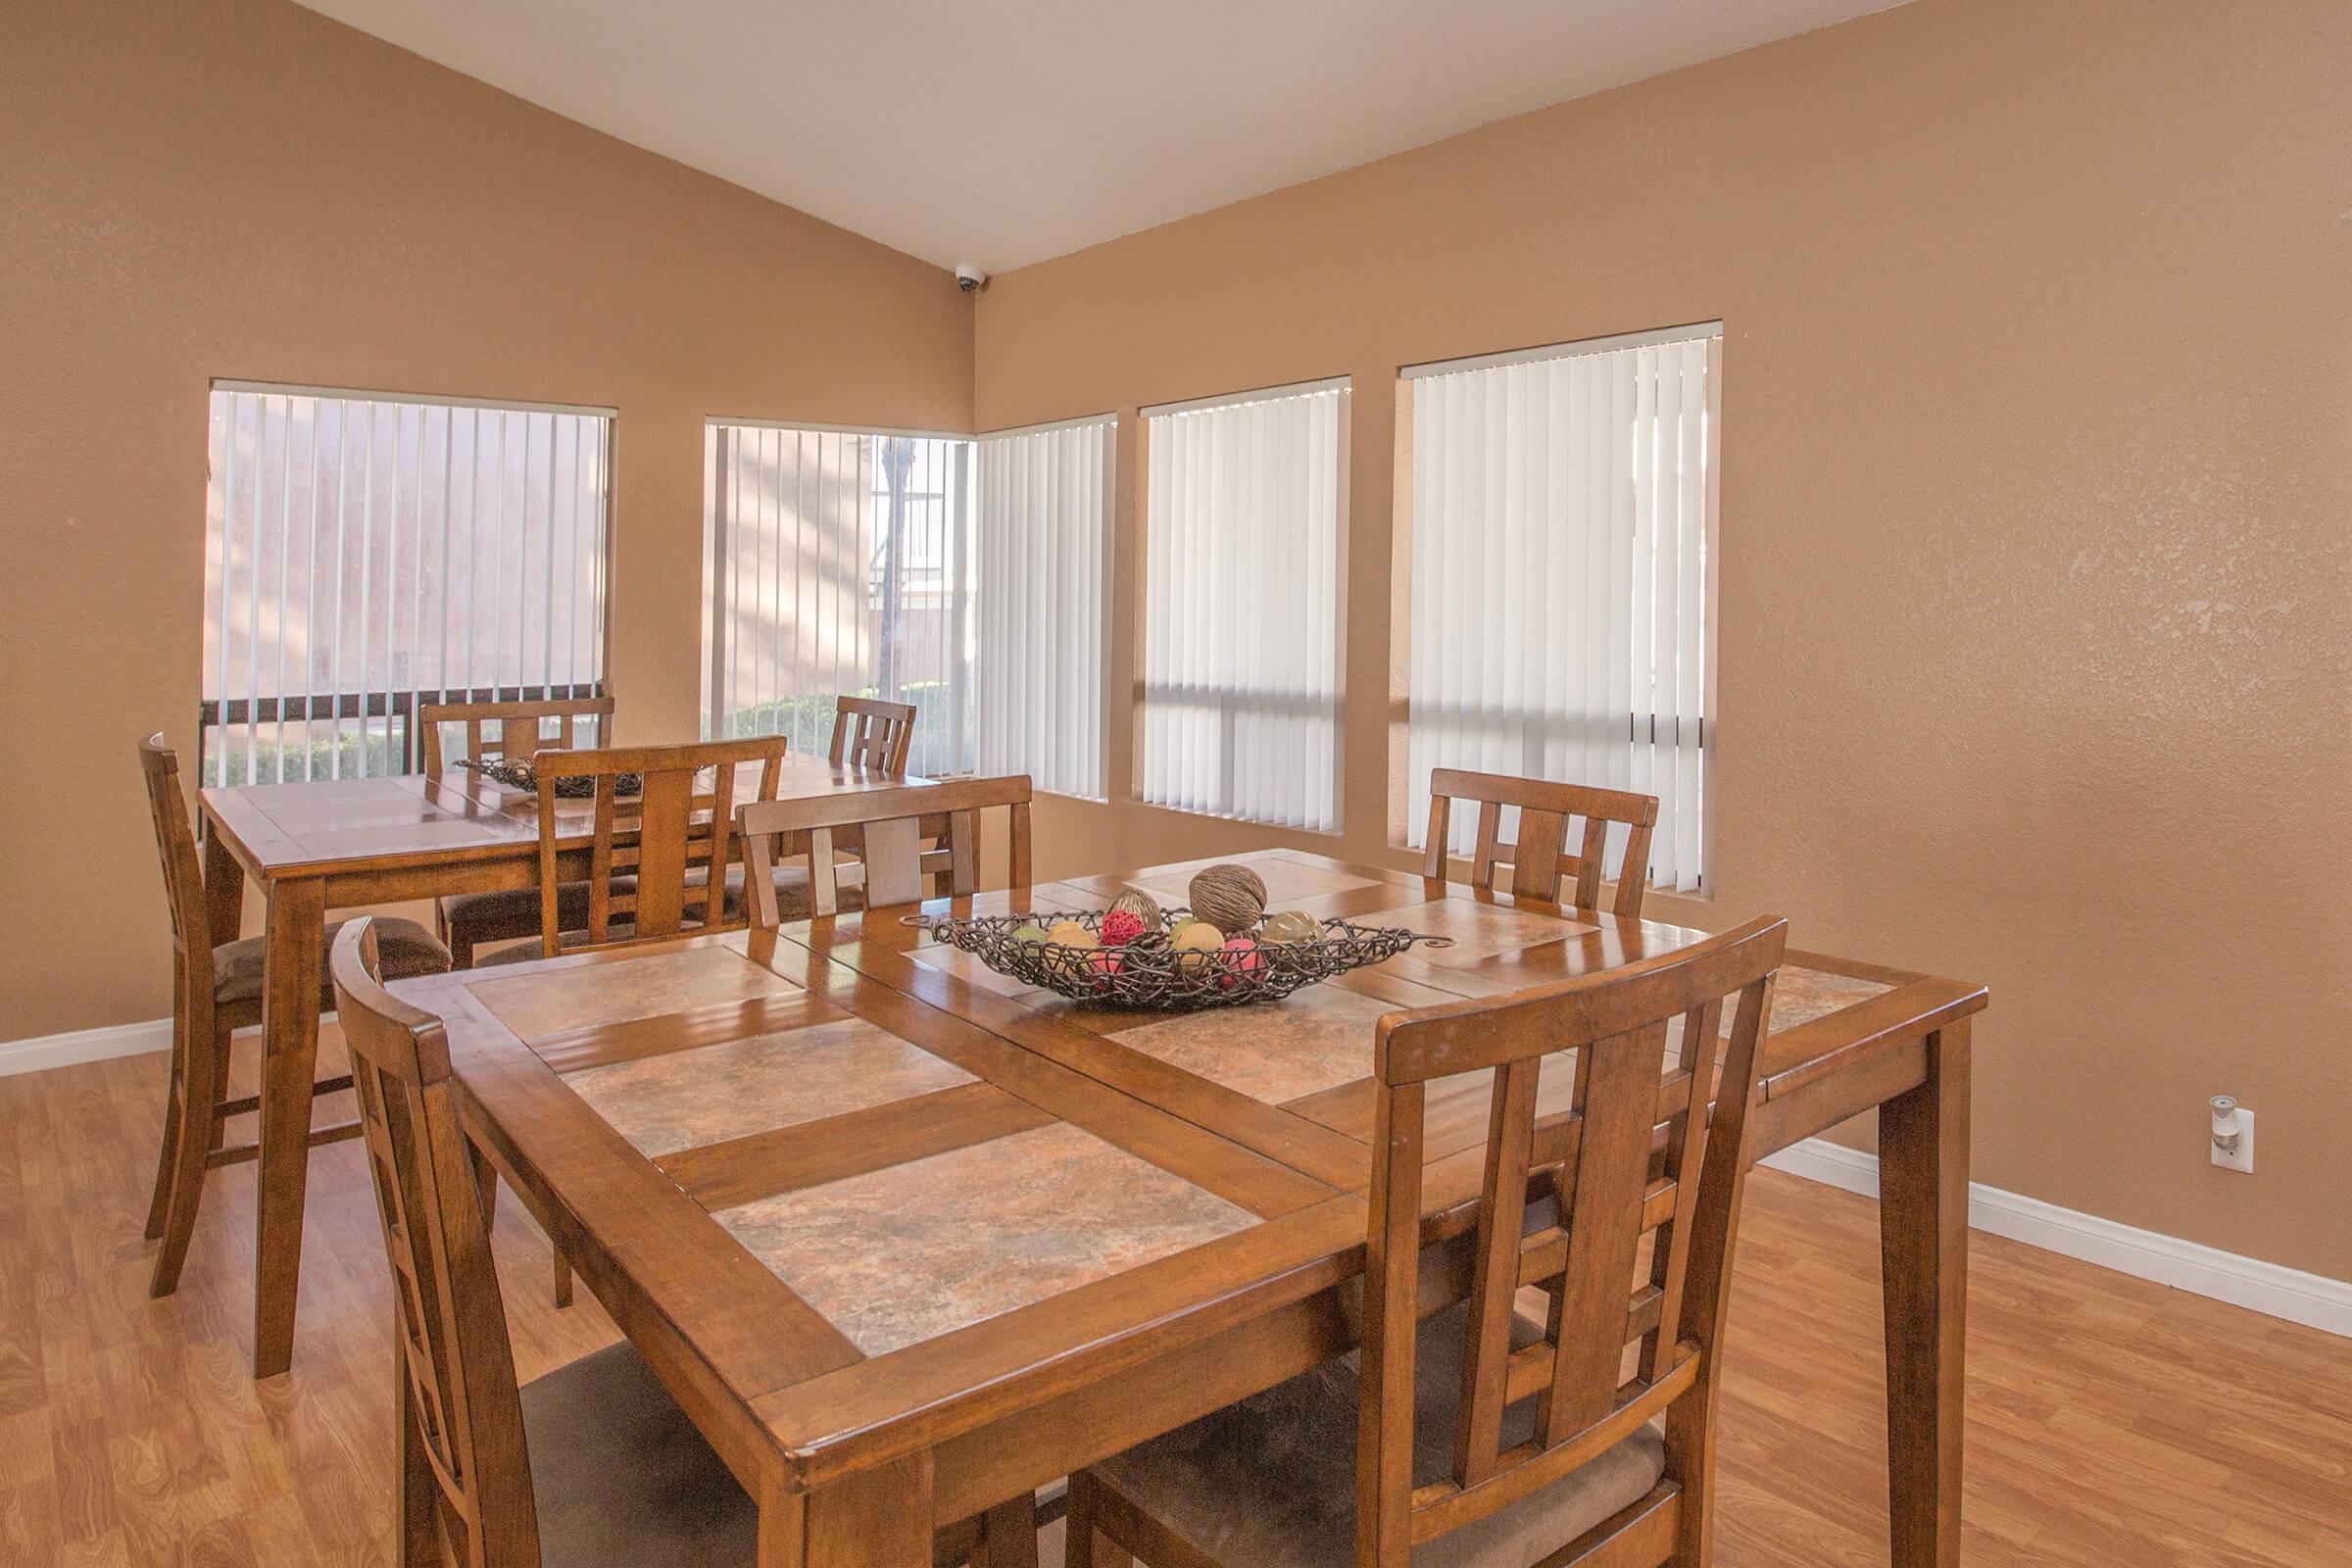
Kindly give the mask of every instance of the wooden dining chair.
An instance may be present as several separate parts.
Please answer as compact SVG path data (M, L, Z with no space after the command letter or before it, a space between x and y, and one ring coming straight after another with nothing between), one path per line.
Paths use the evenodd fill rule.
M444 773L444 729L464 727L465 759L474 761L527 760L550 742L565 750L573 749L585 730L597 746L612 744L613 699L606 697L530 702L443 704L420 706L417 716L424 771L433 780ZM471 968L477 945L538 937L542 918L541 899L535 887L445 895L436 902L437 932L451 953L454 968ZM580 930L584 925L588 883L574 880L559 888L558 912L565 930Z
M1613 822L1630 828L1612 908L1620 916L1639 917L1646 888L1649 849L1660 803L1652 796L1504 775L1441 768L1433 770L1424 865L1424 876L1443 880L1446 873L1451 806L1457 800L1479 803L1478 832L1471 880L1474 887L1493 891L1498 866L1511 866L1511 894L1549 902L1566 902L1587 912L1597 912L1607 831ZM1506 806L1520 808L1517 842L1500 839L1501 813ZM1577 853L1566 852L1573 819L1585 821ZM1572 881L1571 897L1561 900L1562 880Z
M759 800L774 800L790 743L781 735L660 747L537 753L540 842L541 956L615 947L637 942L735 929L744 924L746 901L730 890L727 872L734 856L736 770L753 765L760 767ZM591 832L587 905L577 930L566 934L560 916L559 850L562 838L579 833L583 806ZM593 797L566 803L557 792L562 779L592 778ZM623 772L642 776L640 794L620 796L616 785Z
M838 698L829 753L831 762L873 768L886 773L906 773L917 711L913 705L843 696Z
M755 923L767 929L797 915L778 900L775 871L787 854L805 855L811 914L823 918L841 912L849 882L867 908L921 902L938 878L952 898L978 892L979 811L993 808L1009 808L1009 886L1028 886L1032 873L1031 779L1026 775L964 779L874 791L746 805L738 813ZM841 863L836 857L837 836L853 828L862 834L862 859ZM930 835L941 840L936 849L923 847Z
M1068 1568L1104 1568L1134 1553L1158 1568L1700 1568L1710 1559L1717 1372L1738 1212L1749 1162L1748 1110L1787 922L1767 917L1690 948L1557 985L1384 1016L1376 1033L1377 1103L1360 1349L1072 1478ZM1482 1068L1494 1070L1467 1298L1454 1303L1421 1300L1426 1086L1433 1080ZM1538 1093L1546 1067L1571 1074L1567 1104L1545 1113ZM1514 1298L1531 1286L1546 1298L1544 1323L1520 1316ZM1719 1080L1716 1049L1727 1006L1733 1018Z
M375 923L362 918L340 933L326 964L350 1043L354 1083L392 1280L398 1438L399 1561L494 1568L748 1568L760 1560L756 1505L631 1343L625 1340L522 1386L518 1381L485 1218L476 1197L469 1148L453 1097L450 1048L442 1021L384 990ZM1032 1506L1024 1499L939 1534L940 1560L992 1568L1037 1562Z
M334 945L328 969L342 1014L393 1287L399 1448L400 1561L464 1563L468 1568L651 1568L658 1564L751 1564L757 1560L757 1509L639 1355L625 1341L518 1388L489 1239L452 1092L449 1046L441 1021L385 992L372 921L348 924Z
M161 1150L144 1236L162 1243L151 1277L151 1295L161 1298L176 1291L208 1174L215 1168L257 1158L258 1144L225 1144L226 1120L259 1109L258 1096L228 1097L230 1054L235 1031L260 1025L264 1010L265 944L261 936L212 946L200 858L174 754L159 732L140 743L140 763L163 871L172 949L172 1047ZM384 962L398 976L447 970L448 953L419 923L393 918L378 924ZM358 1136L356 1122L315 1129L310 1141L313 1148ZM316 1082L314 1094L327 1094L351 1087L349 1076L336 1075ZM318 1006L332 1008L331 992L322 986Z

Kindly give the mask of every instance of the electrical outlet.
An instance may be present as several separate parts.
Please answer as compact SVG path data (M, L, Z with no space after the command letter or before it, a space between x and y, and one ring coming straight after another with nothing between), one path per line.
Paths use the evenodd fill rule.
M2234 1152L2226 1151L2217 1143L2211 1151L2212 1163L2218 1167L2251 1173L2254 1167L2255 1112L2240 1105L2234 1111L2238 1133L2237 1146Z

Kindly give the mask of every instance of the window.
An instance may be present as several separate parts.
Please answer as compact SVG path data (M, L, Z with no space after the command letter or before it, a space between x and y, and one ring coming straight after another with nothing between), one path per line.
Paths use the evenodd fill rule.
M1661 805L1647 875L1655 886L1692 892L1703 885L1711 585L1708 576L1716 512L1721 331L1719 324L1407 369L1412 407L1408 844L1422 844L1431 769L1453 765L1655 794ZM1471 850L1472 813L1458 813L1454 852ZM1625 829L1611 836L1609 875L1619 875Z
M797 750L822 755L829 747L836 696L853 695L912 704L919 710L908 768L926 776L969 771L973 764L970 488L972 440L966 437L710 422L707 427L705 734L715 737L783 733Z
M205 616L199 775L208 786L398 773L419 765L412 715L419 703L601 695L604 676L612 413L222 382L211 390Z
M978 768L987 773L1029 773L1038 789L1102 800L1102 715L1106 524L1114 466L1115 419L1104 417L982 436L978 442L977 592Z
M1340 544L1343 533L1348 392L1344 380L1149 411L1143 797L1150 804L1318 831L1338 827Z

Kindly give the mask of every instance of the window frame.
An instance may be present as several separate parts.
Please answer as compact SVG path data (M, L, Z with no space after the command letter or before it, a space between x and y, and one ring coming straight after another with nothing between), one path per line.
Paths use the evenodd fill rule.
M1705 340L1711 344L1703 409L1705 467L1701 495L1699 592L1701 622L1701 711L1694 722L1692 747L1699 762L1698 849L1694 888L1650 882L1651 892L1704 902L1714 899L1719 843L1716 770L1722 716L1718 671L1721 553L1722 413L1725 322L1716 319L1401 366L1397 368L1392 560L1388 846L1419 856L1426 848L1411 842L1427 825L1412 808L1411 698L1415 667L1415 537L1416 383L1434 377ZM1626 713L1629 742L1641 727L1637 710ZM1653 738L1660 715L1653 710L1649 719Z
M281 725L287 722L335 721L358 719L364 750L368 721L379 717L386 721L388 747L395 722L400 730L400 768L386 777L412 775L422 768L421 738L415 719L418 708L453 703L562 700L609 696L612 636L612 595L615 544L618 410L614 407L442 393L425 393L216 376L206 386L208 426L214 401L221 395L447 410L471 414L541 415L601 420L604 438L594 473L600 510L598 543L591 561L595 626L590 642L595 678L587 681L523 683L393 689L387 685L327 693L225 696L201 695L214 676L214 661L201 657L195 777L202 785L209 777L212 731L242 725L252 732L265 723ZM207 469L205 529L208 560L199 643L210 636L210 623L223 589L210 562L217 541L212 493L218 483L225 511L234 511L234 431L230 432L230 466L217 475ZM473 544L475 516L468 514L468 544ZM441 524L446 534L450 521L445 499ZM338 425L338 461L347 431ZM313 539L318 537L318 517L313 516ZM281 466L291 463L291 452L281 455ZM341 777L339 753L334 777ZM479 473L478 451L472 459Z
M1337 840L1346 830L1348 615L1352 494L1353 376L1341 374L1139 407L1138 412L1138 463L1134 586L1136 665L1133 686L1133 761L1128 800L1152 808ZM1152 749L1150 736L1152 715L1153 505L1159 487L1154 474L1153 446L1159 419L1246 407L1329 393L1338 397L1332 461L1333 533L1330 706L1331 753L1329 821L1320 824L1272 821L1238 810L1216 810L1151 799Z

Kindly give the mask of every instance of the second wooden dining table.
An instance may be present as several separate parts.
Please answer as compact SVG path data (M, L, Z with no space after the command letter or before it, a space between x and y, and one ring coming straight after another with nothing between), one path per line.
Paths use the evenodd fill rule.
M537 796L460 768L438 776L419 774L204 789L200 795L210 939L215 947L239 939L246 878L259 882L265 896L264 1063L261 1082L253 1356L257 1378L285 1372L292 1358L312 1122L324 925L328 910L539 885ZM793 752L784 760L777 793L785 799L891 788L924 781ZM586 875L592 802L571 807L581 830L559 839L561 876ZM738 778L739 801L757 790L758 769L743 769Z
M1355 1341L1366 1223L1374 1021L1385 1011L1562 980L1690 945L1700 932L1484 894L1403 873L1285 851L1248 856L1278 906L1377 920L1453 939L1267 1006L1170 1016L1092 1010L996 975L889 911L400 983L395 992L445 1018L467 1132L555 1226L558 1244L760 1506L762 1568L912 1568L932 1561L934 1531L979 1515L1022 1523L1034 1488L1349 1350ZM1758 1146L1769 1152L1876 1105L1882 1109L1892 1551L1898 1568L1947 1568L1957 1560L1970 1018L1985 1004L1982 987L1865 964L1797 955L1782 972L1756 1110ZM1423 1305L1462 1290L1489 1096L1476 1073L1432 1088ZM1096 907L1128 885L1182 903L1190 864L962 900L956 909ZM1573 1074L1545 1072L1543 1099L1557 1103Z

